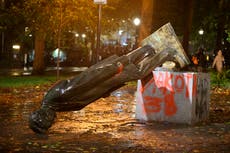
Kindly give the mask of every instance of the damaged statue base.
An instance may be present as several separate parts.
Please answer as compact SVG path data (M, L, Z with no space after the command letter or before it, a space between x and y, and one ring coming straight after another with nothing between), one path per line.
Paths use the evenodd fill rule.
M161 66L164 62L169 61L173 61L179 63L182 68L189 63L188 59L181 46L178 42L173 40L164 42L167 37L162 37L163 38L160 42L157 38L158 43L157 41L151 38L151 41L145 40L145 44L141 47L125 55L121 56L114 55L92 66L86 70L75 77L68 80L63 80L54 85L47 93L43 98L40 110L36 111L32 113L29 119L29 125L31 129L35 132L40 133L45 133L52 125L56 116L54 112L67 111L76 111L81 109L100 98L106 96L111 92L121 87L127 82L146 78L156 67ZM170 28L170 39L174 39L177 40L173 30ZM160 32L153 33L154 37L164 34L168 34L169 30L165 30L167 33ZM157 52L154 46L156 43L162 47L157 47ZM172 27L167 24L167 25L161 29ZM175 44L170 44L170 42L176 42L177 44L175 48Z

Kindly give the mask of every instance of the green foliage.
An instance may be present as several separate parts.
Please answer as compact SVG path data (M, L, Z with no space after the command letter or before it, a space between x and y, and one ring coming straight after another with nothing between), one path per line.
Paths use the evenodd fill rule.
M230 69L229 69L225 71L224 74L226 78L230 80Z
M16 42L19 43L21 43L21 41L20 39L22 35L24 28L25 27L23 21L25 20L19 15L15 15L11 9L8 9L8 7L1 7L0 10L0 32L6 32L5 34L9 36L10 36L10 43L12 44ZM9 3L11 2L6 2L5 0L5 3ZM6 39L5 40L6 42Z
M219 87L230 88L230 70L225 70L222 75L219 75L216 71L212 71L210 72L211 86L213 87L217 87L215 86Z
M226 39L230 44L230 27L229 29L225 31L227 33L228 37Z
M16 5L12 5L12 10L16 13L22 15L24 18L28 27L34 31L36 31L42 29L44 32L52 37L58 35L60 31L64 31L68 30L73 29L74 26L78 26L85 27L89 25L95 26L96 25L91 23L97 21L92 21L92 20L96 14L94 16L93 12L96 11L96 8L91 1L79 0L70 0L66 1L60 0L52 0L48 1L44 0L26 0L22 5L24 6L20 7Z
M59 30L64 31L84 31L88 29L88 31L96 31L98 11L97 6L93 1L79 0L70 0L66 1L62 0L52 0L48 1L44 0L28 0L23 3L17 4L12 5L11 10L15 16L22 16L25 20L28 27L34 31L41 29L52 37L58 34ZM122 19L126 19L137 14L138 7L139 5L134 5L136 1L139 4L141 2L136 0L132 0L125 2L123 0L111 1L113 0L108 0L107 5L103 5L103 11L102 9L103 16L102 21L103 25L107 27L111 27L114 23L112 24L107 22L108 19L117 18Z
M217 46L216 42L219 40L216 39L225 39L230 42L229 18L230 16L228 9L226 4L228 0L219 0L221 1L213 0L202 0L198 1L195 1L193 17L193 24L192 28L191 37L193 41L193 44L195 51L198 47L203 46L208 51L210 51L216 48ZM217 26L220 25L226 30L220 32L223 32L223 36L225 36L225 34L224 33L228 34L227 40L225 37L219 38L217 36L220 31L220 29L221 28ZM198 31L202 28L204 30L204 34L203 35L199 35ZM221 22L224 21L225 18L226 22Z
M68 31L81 33L82 31L86 32L86 31L91 33L96 31L97 23L98 12L97 5L93 1L79 0L67 0L69 1L61 0L48 0L50 1L42 0L28 0L21 2L12 4L10 9L10 13L5 13L5 15L10 14L17 19L19 18L25 20L25 26L29 27L30 31L33 32L40 30L47 35L47 41L51 40L56 43L59 36L57 35L61 35L63 40L65 35L63 33ZM102 26L106 28L103 29L110 29L117 25L120 26L115 22L108 22L109 19L118 19L120 20L127 19L136 15L138 11L137 10L140 5L136 5L136 3L140 4L142 2L138 0L128 0L130 1L118 0L116 1L108 0L107 5L103 5L102 16ZM4 19L10 19L5 17Z

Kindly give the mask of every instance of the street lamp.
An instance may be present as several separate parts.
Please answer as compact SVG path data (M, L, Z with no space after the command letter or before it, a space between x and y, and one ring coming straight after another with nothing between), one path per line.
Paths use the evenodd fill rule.
M86 38L86 34L82 34L82 37L83 39Z
M201 29L198 31L199 35L203 35L204 34L204 30L202 29Z
M16 44L14 44L13 46L12 44L13 54L13 58L16 59L17 59L17 58L19 54L20 49L20 45Z
M133 23L136 27L135 32L135 44L134 48L136 49L138 46L138 39L137 41L138 37L138 26L140 25L141 21L139 18L134 18Z
M201 43L202 45L200 46L204 47L203 44L204 46L203 41L204 30L201 28L198 32L201 37Z
M135 18L133 21L133 22L135 26L139 26L140 24L140 19L139 18Z
M12 46L12 48L16 50L20 50L20 45L15 44L15 45Z
M76 32L75 37L79 37L79 34L77 33Z
M86 41L85 37L86 39L86 34L82 33L84 34L81 35L83 43L86 45Z

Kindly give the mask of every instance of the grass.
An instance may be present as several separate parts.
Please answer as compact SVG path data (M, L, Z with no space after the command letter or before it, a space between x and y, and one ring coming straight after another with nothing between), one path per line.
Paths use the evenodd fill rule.
M14 87L32 86L41 85L45 84L52 83L56 82L56 76L54 75L46 75L42 76L9 76L11 77L4 76L0 77L0 88L9 87L9 88ZM209 71L211 83L211 87L221 87L230 89L230 70L226 71L224 71L224 74L222 78L220 79L218 79L216 71ZM126 84L132 86L136 85L136 81L133 81ZM64 76L60 78L63 79L64 79L68 77L69 76Z
M0 77L0 88L3 87L14 87L31 86L41 85L43 84L52 83L56 81L56 76L19 76L15 77L11 76L12 77L7 76L9 77L3 76L5 77Z

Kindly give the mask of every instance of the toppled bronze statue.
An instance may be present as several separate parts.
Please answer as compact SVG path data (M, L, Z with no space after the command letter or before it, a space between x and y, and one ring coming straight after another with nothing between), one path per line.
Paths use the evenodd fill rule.
M145 78L157 67L168 61L175 61L182 67L190 63L169 22L151 35L142 41L142 47L139 48L127 54L120 57L114 55L90 67L86 70L75 77L68 80L63 80L57 83L47 92L42 101L41 108L30 115L29 120L29 126L34 132L41 133L45 133L53 124L56 116L56 112L65 111L73 111L80 110L89 104L100 98L105 96L124 85L124 83L131 81Z

